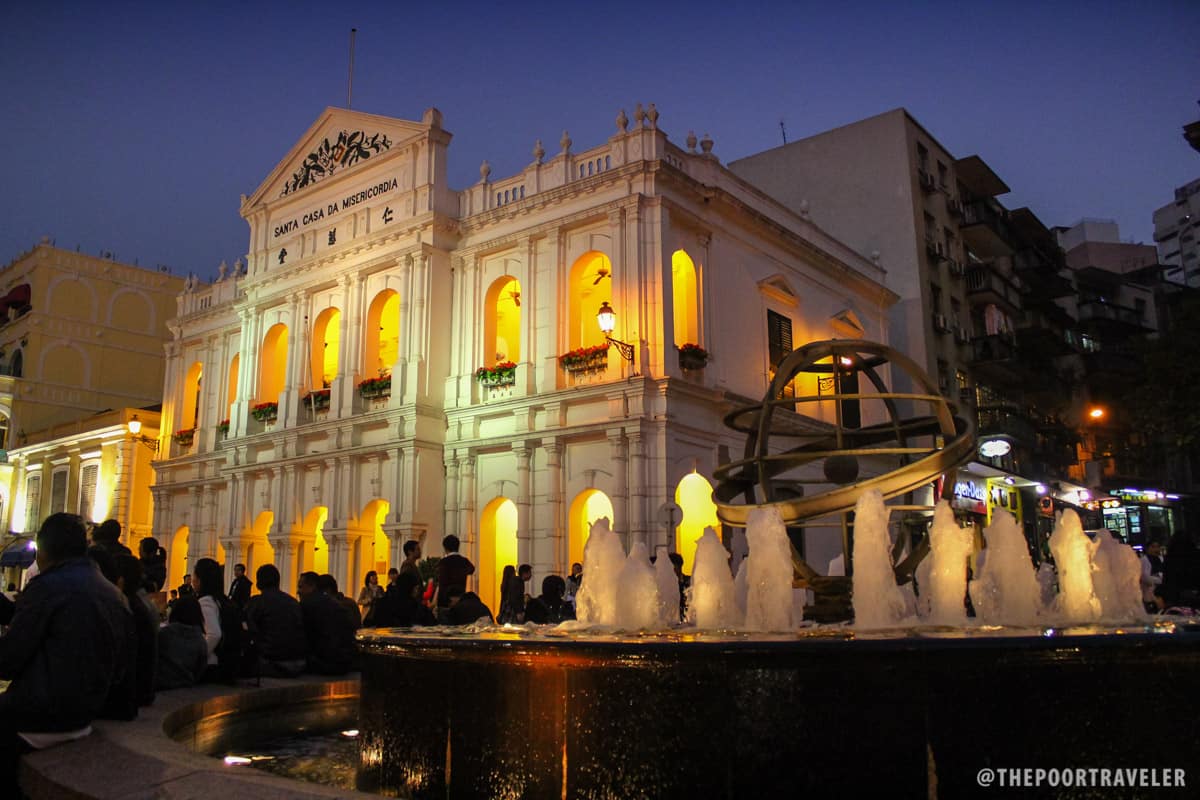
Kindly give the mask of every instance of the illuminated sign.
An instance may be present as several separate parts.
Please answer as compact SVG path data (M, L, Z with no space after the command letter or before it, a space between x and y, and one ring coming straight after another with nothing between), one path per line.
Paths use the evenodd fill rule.
M1012 448L1011 443L1006 440L1000 439L984 440L979 446L979 452L983 457L990 458L1001 457L1008 454Z
M984 514L987 509L987 495L985 487L970 480L960 480L955 483L953 493L955 500L955 506L975 513Z

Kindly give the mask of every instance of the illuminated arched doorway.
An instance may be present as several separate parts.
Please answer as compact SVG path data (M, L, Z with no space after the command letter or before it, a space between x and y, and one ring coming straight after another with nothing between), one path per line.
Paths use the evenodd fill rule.
M226 409L224 416L224 420L228 421L231 417L232 407L238 397L238 383L240 360L240 354L234 354L231 360L228 373L228 387Z
M288 328L283 323L277 323L270 328L264 337L260 355L259 380L257 399L259 403L278 402L284 389L286 380Z
M720 535L721 526L716 513L716 504L711 500L712 486L703 476L694 471L680 480L675 493L675 501L682 510L682 520L676 528L675 548L684 558L684 573L691 574L696 548L696 540L700 538L706 527L711 527Z
M307 571L313 571L319 575L328 573L329 549L323 534L323 528L328 516L328 508L324 506L315 506L307 512L303 520L303 532L312 537L312 545L302 544L299 553L298 563L300 572Z
M518 512L514 502L504 497L496 497L483 509L480 522L480 537L479 568L477 575L478 595L495 615L499 613L501 577L505 565L518 566L517 538Z
M360 521L367 529L370 542L364 553L364 563L355 591L361 589L367 571L375 570L380 579L380 584L386 587L386 577L390 559L388 538L382 527L390 509L390 503L382 499L376 499L367 504L360 516Z
M589 251L574 262L569 277L568 350L606 344L605 336L599 327L596 316L603 303L611 303L613 298L613 284L611 262L606 255L598 251Z
M397 292L389 289L381 292L374 298L369 307L366 325L364 329L364 345L363 378L373 378L389 374L398 357L400 324L399 317L400 298Z
M190 366L185 376L181 409L181 413L176 422L176 430L196 429L199 424L199 417L202 370L202 363L197 361Z
M582 563L585 545L592 525L596 520L606 517L612 522L614 518L613 506L607 495L597 489L587 489L580 493L572 502L569 510L568 531L568 553L569 563L565 566L568 571L571 563Z
M274 511L267 510L259 513L252 527L250 539L246 553L246 567L247 575L253 579L259 566L274 563L274 551L267 537L274 518ZM232 565L227 570L227 574L232 580Z
M674 325L674 342L677 347L687 343L700 344L699 334L697 277L694 263L686 251L681 249L672 253L672 306Z
M181 584L184 576L188 572L187 561L189 530L187 526L180 526L171 537L168 549L168 575L165 590L178 588Z
M339 369L338 356L340 337L340 310L336 308L327 308L318 315L313 327L312 348L310 356L310 376L309 389L329 388Z
M520 362L521 285L516 278L506 275L495 281L487 293L485 304L484 366L492 367L501 362Z

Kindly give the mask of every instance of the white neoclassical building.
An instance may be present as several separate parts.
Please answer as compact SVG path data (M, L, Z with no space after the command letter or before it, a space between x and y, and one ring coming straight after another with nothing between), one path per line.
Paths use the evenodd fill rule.
M426 555L440 555L441 536L454 532L479 568L477 589L493 607L503 565L531 562L536 582L580 559L590 521L606 515L626 541L669 546L690 558L696 535L717 521L709 494L719 455L743 446L720 422L736 404L761 398L780 355L807 341L834 337L884 340L886 309L894 300L880 268L722 167L708 139L676 146L657 125L657 110L638 106L632 120L620 113L613 135L597 146L577 151L565 131L554 152L537 142L532 163L516 175L494 180L485 161L478 184L456 191L446 180L451 135L434 109L418 123L328 108L240 209L250 228L249 255L217 283L185 289L173 324L162 413L163 448L154 489L154 530L171 551L172 582L198 557L279 566L289 586L301 570L330 571L350 593L368 572L397 564L405 539L422 539ZM603 306L611 329L611 347L597 317Z

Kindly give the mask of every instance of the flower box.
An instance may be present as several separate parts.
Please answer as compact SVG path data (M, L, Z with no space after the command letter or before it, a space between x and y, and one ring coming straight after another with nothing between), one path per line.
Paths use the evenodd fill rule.
M219 434L224 437L228 434L230 427L230 419L226 419L221 421L217 424L216 428Z
M480 367L474 374L475 379L484 386L493 388L511 386L516 383L516 363L509 361L504 361L492 367Z
M182 429L173 433L172 438L176 445L183 447L190 447L193 443L196 431L194 427L190 429Z
M369 378L359 382L357 386L360 396L366 399L376 398L390 396L391 392L392 381L391 374L381 376L377 378Z
M687 343L677 348L679 363L680 368L685 371L691 371L703 369L709 359L709 353L703 348L696 344Z
M277 419L278 413L278 402L267 402L252 406L251 411L251 415L257 420L264 423L272 423Z
M570 373L588 372L602 370L607 367L609 345L605 344L592 347L579 348L560 355L558 360L561 368Z
M331 390L326 388L312 391L305 395L302 402L305 407L313 411L327 410L330 406L330 398Z

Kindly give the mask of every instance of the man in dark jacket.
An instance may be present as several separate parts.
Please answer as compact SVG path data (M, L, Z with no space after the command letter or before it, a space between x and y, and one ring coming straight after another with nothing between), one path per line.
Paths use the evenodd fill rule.
M314 572L305 572L299 578L298 591L308 644L308 672L324 675L342 675L354 669L357 653L357 645L354 626L345 609L335 598L319 589L319 576Z
M114 558L119 555L132 555L131 550L119 541L122 529L120 523L114 519L108 519L96 526L92 532L93 545L104 550Z
M13 606L0 607L0 622L9 622L8 632L0 638L0 678L12 680L6 692L0 694L0 797L16 796L15 787L17 757L28 741L44 747L57 735L67 738L88 726L103 711L113 687L126 683L125 666L129 655L124 651L135 638L132 614L121 592L104 578L87 555L87 534L82 518L60 512L47 518L36 536L38 573Z
M250 599L246 607L247 623L258 655L260 674L279 677L294 677L303 671L308 650L302 609L298 601L280 589L281 578L278 568L271 563L259 567L256 572L256 584L260 594Z
M457 589L459 596L466 593L468 577L476 571L474 565L467 559L459 554L460 541L457 536L449 535L443 539L444 555L437 565L437 590L435 594L435 604L440 610L450 607L450 597Z
M252 586L250 581L245 574L246 568L244 564L239 563L234 566L234 576L228 595L229 599L240 609L244 610L250 598Z

